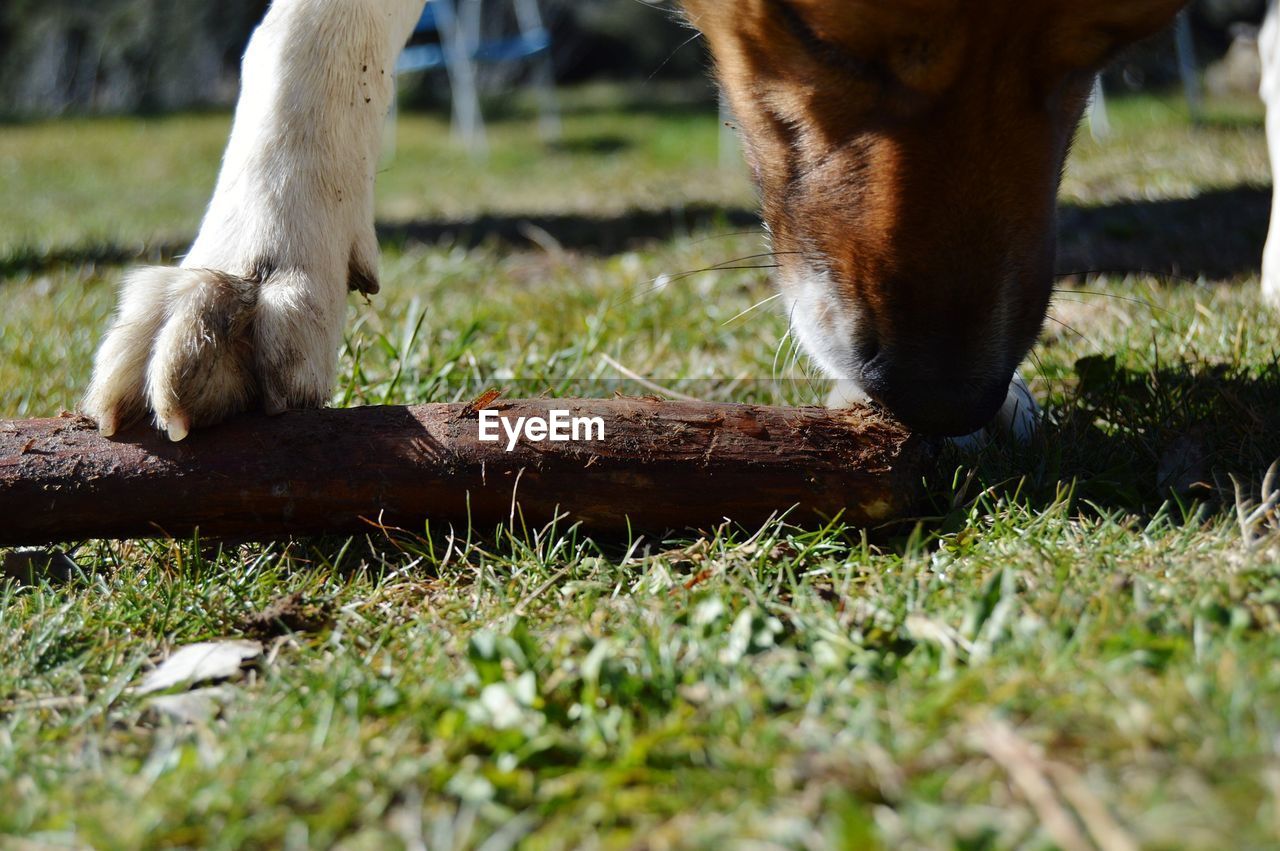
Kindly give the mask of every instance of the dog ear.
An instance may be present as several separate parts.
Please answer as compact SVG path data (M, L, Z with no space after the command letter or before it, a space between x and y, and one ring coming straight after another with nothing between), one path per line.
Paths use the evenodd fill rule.
M1157 33L1172 22L1180 10L1187 5L1186 0L1064 0L1060 5L1060 19L1054 51L1058 58L1067 64L1081 69L1098 67L1110 60L1114 55L1130 45Z

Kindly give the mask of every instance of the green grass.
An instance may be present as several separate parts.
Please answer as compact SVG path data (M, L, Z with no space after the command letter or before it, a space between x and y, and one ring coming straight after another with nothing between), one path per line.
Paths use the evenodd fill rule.
M1230 477L1251 489L1280 451L1280 320L1262 310L1252 247L1264 230L1266 151L1255 109L1233 106L1205 127L1192 127L1169 101L1143 98L1116 104L1114 138L1078 144L1065 186L1084 230L1063 235L1066 255L1131 260L1128 270L1067 278L1030 366L1049 417L1034 445L944 456L918 523L883 530L726 527L666 540L592 541L576 529L422 530L399 539L302 540L263 545L71 541L72 575L0 586L0 840L92 847L636 847L939 848L1266 848L1280 843L1280 546L1274 515L1241 529ZM760 251L760 237L713 225L605 253L549 250L523 241L422 245L399 234L385 248L382 296L353 305L336 404L447 401L493 385L598 393L615 374L601 355L705 398L812 402L824 391L779 344L787 319L769 305L734 319L770 293L766 270L678 275ZM226 117L196 116L149 121L78 121L0 127L0 417L46 416L76 405L121 272L101 260L189 239L215 173ZM571 98L567 146L550 152L529 144L533 123L518 116L494 126L492 161L476 165L446 142L439 119L402 116L399 151L381 176L379 208L385 223L579 214L609 242L626 236L629 208L749 207L752 195L738 168L718 168L716 116L680 108L620 112L594 91ZM270 640L266 661L235 685L217 718L188 726L163 717L129 689L152 662L183 643L242 635L245 616L294 591L328 609L331 625Z

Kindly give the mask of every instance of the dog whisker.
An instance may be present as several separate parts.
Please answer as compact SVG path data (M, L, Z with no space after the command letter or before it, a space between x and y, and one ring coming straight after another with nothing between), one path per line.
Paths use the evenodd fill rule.
M785 369L788 375L798 367L805 378L810 378L809 372L801 361L803 351L798 339L793 337L790 346L790 357Z
M778 360L784 348L788 347L787 354L783 359L785 371L787 362L790 358L797 344L797 339L794 333L794 316L797 304L793 304L788 314L787 329L780 339L776 349L771 369L772 376L775 381L779 378L778 365Z
M769 270L780 268L780 264L772 263L751 264L747 261L772 258L773 254L758 254L725 262L711 266L674 275L662 275L644 282L648 287L630 297L619 301L617 305L623 305L658 292L673 283L680 282L698 275L714 272ZM743 263L748 265L731 265L731 264Z
M684 48L703 37L702 33L696 31L692 36L675 48L667 58L653 70L646 80L646 82L651 82L680 52Z
M791 337L792 332L789 327L779 340L778 344L776 348L771 367L771 373L772 379L776 381L778 378L778 362L784 348Z
M1051 314L1047 314L1046 318L1065 329L1067 331L1076 336L1082 341L1088 344L1092 347L1096 347L1096 344L1087 336L1070 325Z
M1034 365L1037 375L1033 377L1043 377L1046 371L1043 359L1040 356L1033 348L1028 354L1028 358Z
M1106 268L1074 270L1054 274L1054 280L1062 280L1068 278L1094 278L1104 276L1116 276L1120 277L1137 276L1145 276L1154 278L1163 283L1169 281L1175 281L1181 284L1199 287L1203 285L1198 279L1170 272L1159 272L1140 269Z
M655 285L652 286L618 302L616 306L620 306L660 292L672 283L680 282L698 275L718 272L764 270L769 270L779 268L777 264L768 264L764 265L757 265L733 267L712 268L683 273L673 276L661 276L655 280Z
M751 231L743 231L718 233L707 236L691 241L690 244L695 245L700 245L709 242L722 239L751 236L757 236L761 235L761 231L757 230Z
M1166 313L1167 311L1159 307L1146 299L1106 292L1071 288L1063 289L1055 288L1053 292L1058 300L1071 301L1078 303L1085 303L1078 300L1060 298L1062 294L1078 294L1109 298L1145 307L1154 312Z
M783 296L784 293L779 292L765 298L757 302L723 323L720 327L725 327L753 312L760 307L777 299Z
M754 261L769 260L775 260L784 256L799 254L801 252L777 252L769 251L726 260L700 269L689 270L672 276L664 274L643 283L651 284L664 280L668 282L711 271L730 271L738 269L743 269L758 268L752 266L740 266L736 264L746 264ZM760 266L759 268L774 268L777 266Z

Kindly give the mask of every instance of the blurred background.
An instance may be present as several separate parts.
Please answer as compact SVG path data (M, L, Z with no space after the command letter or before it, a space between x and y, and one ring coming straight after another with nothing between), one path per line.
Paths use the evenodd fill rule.
M73 112L159 111L229 105L235 100L240 58L252 30L269 5L268 0L175 0L8 0L0 6L0 111L11 115L44 116ZM555 77L561 84L603 79L706 81L706 68L700 43L676 50L691 34L675 17L667 0L541 0L540 9L554 40ZM491 3L486 10L486 26L495 30L511 28L512 4ZM486 68L483 83L491 91L503 89L519 71L505 66ZM417 96L426 101L442 99L438 80L426 79L417 84Z
M235 101L240 57L249 35L269 4L265 0L7 0L0 4L0 115L31 117L81 113L157 112L227 106ZM686 45L690 32L679 23L668 0L542 0L541 9L555 46L553 53L556 80L563 85L595 80L685 82L711 99L701 41ZM1249 46L1264 12L1265 0L1200 0L1193 4L1192 21L1198 55L1211 67L1228 58L1229 67L1209 72L1210 85L1246 88L1250 83ZM1108 77L1111 84L1131 89L1169 84L1177 72L1167 36L1131 53ZM481 84L487 92L501 91L527 70L507 65L483 68ZM405 96L418 105L428 105L445 100L438 79L418 79ZM491 14L485 26L508 29L511 23Z

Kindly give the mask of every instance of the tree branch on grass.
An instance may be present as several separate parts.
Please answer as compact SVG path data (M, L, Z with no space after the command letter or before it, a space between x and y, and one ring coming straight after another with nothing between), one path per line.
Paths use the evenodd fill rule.
M0 423L0 546L73 539L203 535L247 539L330 533L349 534L395 526L421 531L425 522L489 529L506 522L535 528L562 517L602 534L709 528L729 519L749 527L781 515L805 523L838 517L853 525L875 525L902 516L916 502L928 444L876 412L661 401L642 397L601 400L501 400L489 393L475 403L294 412L275 418L245 417L173 444L144 427L107 441L88 420L76 417ZM600 425L605 439L554 442L530 432L509 441L507 426L552 418L554 412ZM501 437L497 442L481 440L483 420Z

